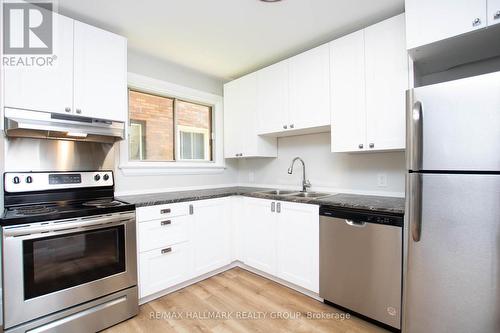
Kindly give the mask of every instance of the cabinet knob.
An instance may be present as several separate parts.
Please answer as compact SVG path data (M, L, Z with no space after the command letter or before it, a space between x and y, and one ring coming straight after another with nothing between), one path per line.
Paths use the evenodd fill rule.
M480 25L481 23L481 19L479 18L477 18L473 20L472 26L475 27Z
M499 10L494 14L494 18L495 20L500 19L500 10Z
M82 110L80 109L76 109L76 113L79 114L83 113L82 112Z
M294 124L291 124L290 127L291 128L293 129L294 128Z
M65 112L71 112L71 108L70 107L66 107L65 110Z
M374 143L370 143L369 146L369 148L374 148L375 144L374 146Z
M359 149L363 149L364 145L363 144L359 144L358 147Z
M283 125L283 129L287 129L288 126L287 125Z

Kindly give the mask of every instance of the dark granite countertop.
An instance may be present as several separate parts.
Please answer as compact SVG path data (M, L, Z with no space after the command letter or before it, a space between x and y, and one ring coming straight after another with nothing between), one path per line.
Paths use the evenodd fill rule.
M331 207L339 207L400 214L404 214L404 198L365 195L347 194L339 193L317 198L306 198L283 195L277 195L261 193L272 188L238 187L222 187L220 188L197 190L179 191L138 195L120 196L116 199L134 204L138 207L143 207L164 204L201 200L225 197L236 195L275 200L314 204Z

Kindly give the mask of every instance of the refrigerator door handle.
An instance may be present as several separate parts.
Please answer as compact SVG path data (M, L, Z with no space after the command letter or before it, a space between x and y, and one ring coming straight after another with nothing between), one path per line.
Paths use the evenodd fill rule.
M423 138L423 112L422 103L419 101L414 101L414 94L413 90L407 90L407 100L407 169L415 171L421 170L422 166Z
M409 173L410 181L409 185L410 189L410 201L409 208L410 210L409 215L410 231L414 242L419 242L421 238L422 218L422 175L418 173Z

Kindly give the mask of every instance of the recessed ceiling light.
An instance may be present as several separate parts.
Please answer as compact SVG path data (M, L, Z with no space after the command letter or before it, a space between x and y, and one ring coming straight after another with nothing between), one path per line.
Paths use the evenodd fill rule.
M261 2L265 2L270 3L283 1L281 0L260 0Z

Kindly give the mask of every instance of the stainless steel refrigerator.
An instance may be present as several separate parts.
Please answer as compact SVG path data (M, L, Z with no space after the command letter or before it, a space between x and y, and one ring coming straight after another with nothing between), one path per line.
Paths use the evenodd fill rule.
M403 331L410 333L445 332L500 332L500 72L417 88L407 92L407 184L405 225L406 229L405 250Z

